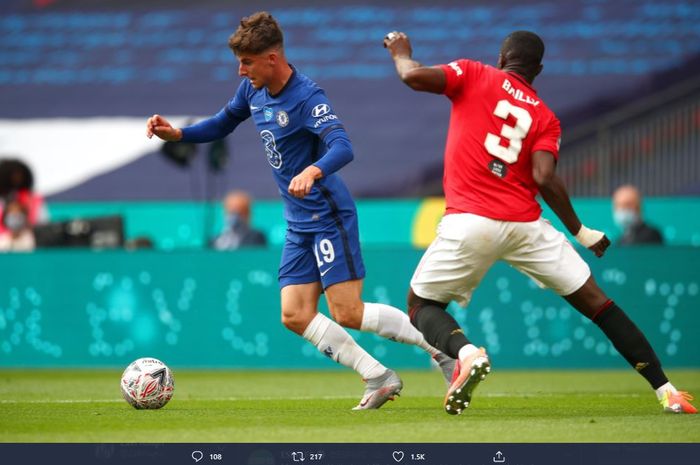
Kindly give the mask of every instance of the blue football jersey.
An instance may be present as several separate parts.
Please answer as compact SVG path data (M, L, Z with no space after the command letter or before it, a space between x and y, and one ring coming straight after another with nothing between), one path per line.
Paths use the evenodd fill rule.
M322 157L328 149L322 141L327 133L342 126L323 90L309 78L293 69L293 73L283 89L273 97L266 88L255 89L246 78L241 83L234 98L229 101L224 110L232 118L243 120L252 116L259 134L278 189L285 203L285 217L291 230L300 232L319 231L336 221L339 215L355 214L355 205L347 188L338 173L332 173L316 180L310 193L301 200L288 193L288 186L293 178Z

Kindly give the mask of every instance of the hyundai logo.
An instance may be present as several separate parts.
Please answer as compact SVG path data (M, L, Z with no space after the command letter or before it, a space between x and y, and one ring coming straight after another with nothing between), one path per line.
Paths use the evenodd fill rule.
M323 103L315 106L312 111L312 116L316 118L320 117L326 114L330 111L330 106L327 104Z

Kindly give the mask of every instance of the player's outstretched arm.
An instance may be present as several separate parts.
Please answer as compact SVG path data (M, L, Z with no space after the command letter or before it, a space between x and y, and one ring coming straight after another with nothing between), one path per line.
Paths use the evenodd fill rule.
M395 64L397 72L402 81L414 90L435 93L439 94L443 93L446 85L446 77L444 71L438 67L424 67L418 62L412 59L412 50L410 41L405 33L394 31L386 35L383 42L384 46L389 52Z
M154 134L161 139L167 141L179 141L182 137L182 132L179 128L174 128L167 120L158 114L155 114L147 119L147 129L146 134L148 138L152 138Z
M238 124L246 119L249 115L238 115L234 114L225 107L215 115L192 125L182 128L175 128L164 118L157 114L148 119L147 124L147 135L150 139L154 134L165 141L180 141L194 143L202 143L211 142L225 137L232 132L238 125Z
M555 171L556 167L554 154L544 151L537 151L532 155L533 169L533 176L542 197L564 224L569 231L577 240L580 244L594 252L597 257L602 257L611 242L602 232L586 228L579 219L572 205L564 183Z

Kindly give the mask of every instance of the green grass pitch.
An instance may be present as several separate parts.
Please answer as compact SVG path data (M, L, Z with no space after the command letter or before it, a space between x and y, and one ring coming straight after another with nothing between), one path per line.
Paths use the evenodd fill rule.
M343 371L174 371L176 385L174 399L160 411L136 411L122 399L119 390L120 371L84 370L19 371L4 370L0 372L0 442L440 442L700 442L700 415L671 415L662 413L653 393L634 371L519 371L495 370L476 391L471 407L462 416L449 416L441 409L445 383L437 371L401 371L405 386L401 397L376 411L350 411L362 395L363 385L354 374ZM676 370L669 373L678 387L700 394L700 370Z

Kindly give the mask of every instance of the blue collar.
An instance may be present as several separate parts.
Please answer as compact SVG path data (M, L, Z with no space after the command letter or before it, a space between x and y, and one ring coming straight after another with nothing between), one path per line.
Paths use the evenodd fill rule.
M292 73L287 81L280 91L276 94L272 95L266 87L266 91L268 95L268 96L272 98L276 98L280 96L290 85L295 78L296 78L297 72L296 68L291 64L289 64L290 68L292 69Z

